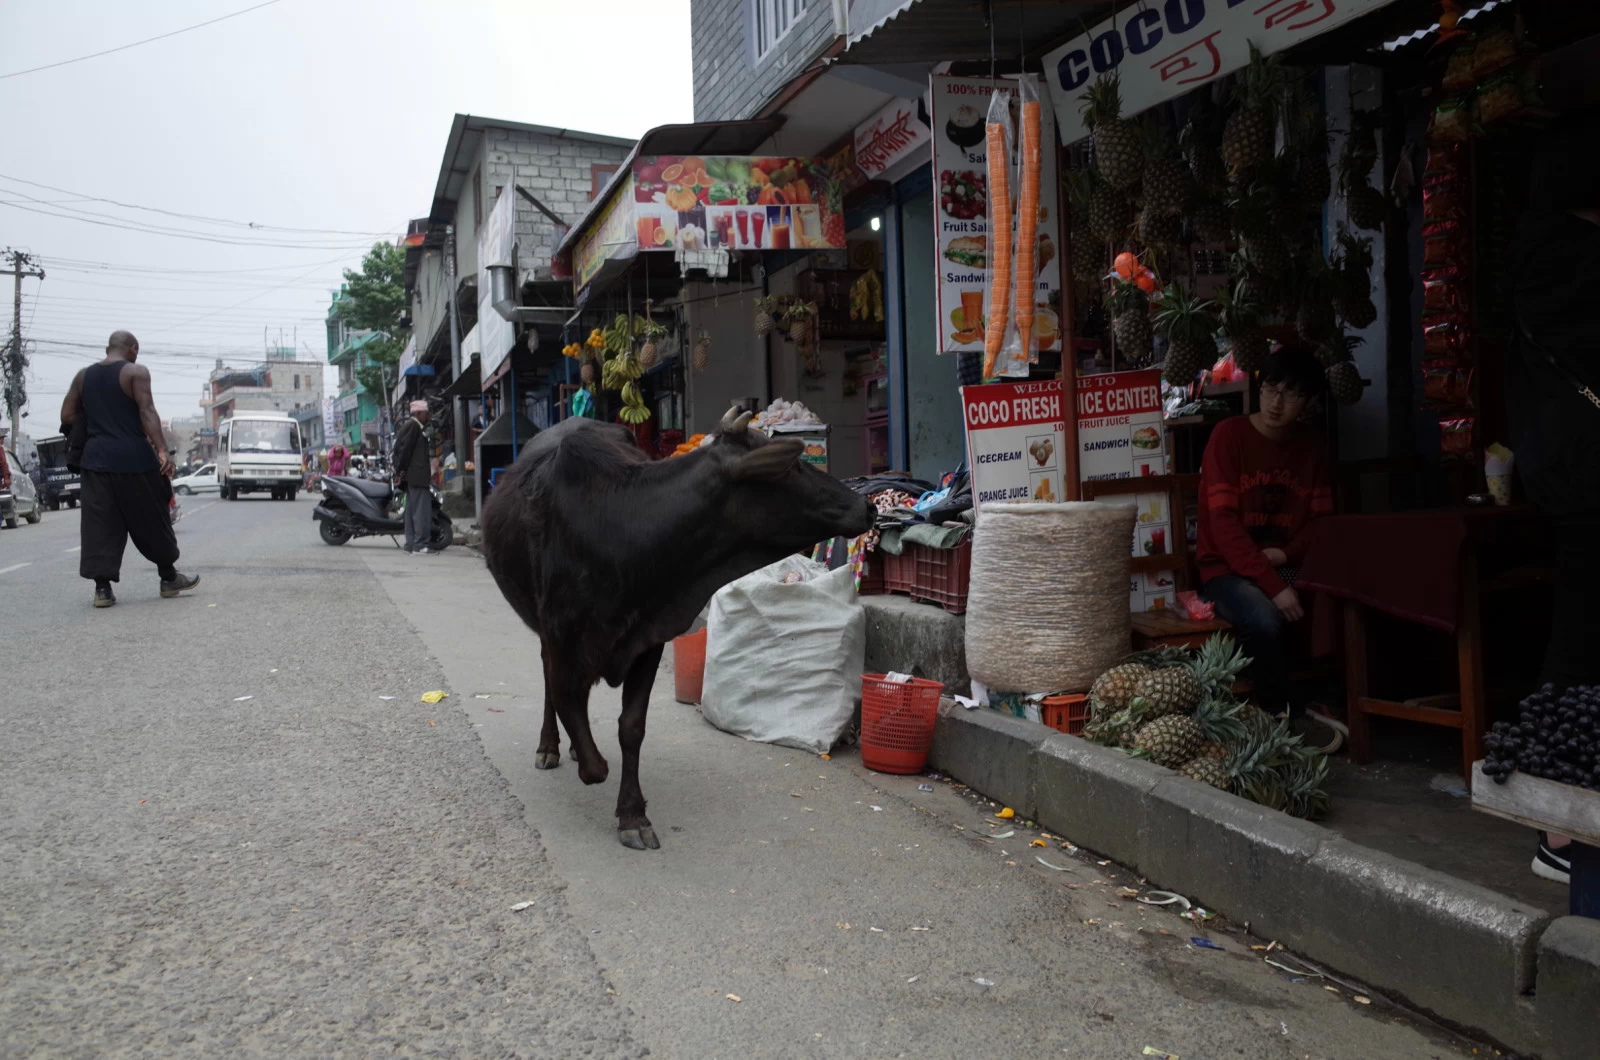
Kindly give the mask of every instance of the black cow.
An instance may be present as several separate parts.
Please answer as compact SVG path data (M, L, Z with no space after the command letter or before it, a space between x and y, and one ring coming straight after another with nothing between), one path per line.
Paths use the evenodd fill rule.
M623 751L623 774L617 806L619 839L631 849L659 849L639 783L638 762L650 695L664 644L687 630L715 591L735 579L831 536L863 534L874 521L873 505L832 478L800 461L801 442L768 439L734 409L725 415L712 444L682 457L652 463L635 445L627 429L576 417L538 435L502 479L482 511L483 549L490 570L507 601L540 638L545 680L545 714L535 767L549 770L561 764L557 716L565 729L584 784L604 783L609 768L592 739L587 712L590 689L601 679L624 690L618 737Z

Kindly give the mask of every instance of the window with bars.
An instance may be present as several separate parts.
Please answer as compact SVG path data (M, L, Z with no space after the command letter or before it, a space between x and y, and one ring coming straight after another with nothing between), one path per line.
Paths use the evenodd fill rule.
M754 33L755 55L758 60L767 56L800 19L807 7L808 0L749 0Z

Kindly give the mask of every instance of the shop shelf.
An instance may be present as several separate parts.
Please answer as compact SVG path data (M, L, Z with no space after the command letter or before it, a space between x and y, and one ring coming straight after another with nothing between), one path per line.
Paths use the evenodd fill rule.
M1041 702L1041 719L1045 725L1065 734L1074 735L1081 734L1091 715L1088 694L1067 694L1047 697Z

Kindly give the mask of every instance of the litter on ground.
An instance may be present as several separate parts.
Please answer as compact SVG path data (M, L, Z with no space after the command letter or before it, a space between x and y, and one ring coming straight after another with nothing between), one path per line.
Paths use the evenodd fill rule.
M535 904L533 901L523 901L515 904L510 907L511 911L515 912L519 912L531 907Z
M448 692L440 690L436 690L426 692L421 695L421 702L432 704L437 704L449 696Z

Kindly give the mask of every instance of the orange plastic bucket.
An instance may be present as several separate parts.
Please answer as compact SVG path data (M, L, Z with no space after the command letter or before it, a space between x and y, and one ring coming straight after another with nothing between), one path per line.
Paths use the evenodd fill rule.
M702 696L707 644L707 630L703 628L696 632L676 637L673 642L673 654L675 697L678 702L686 704L698 704Z

